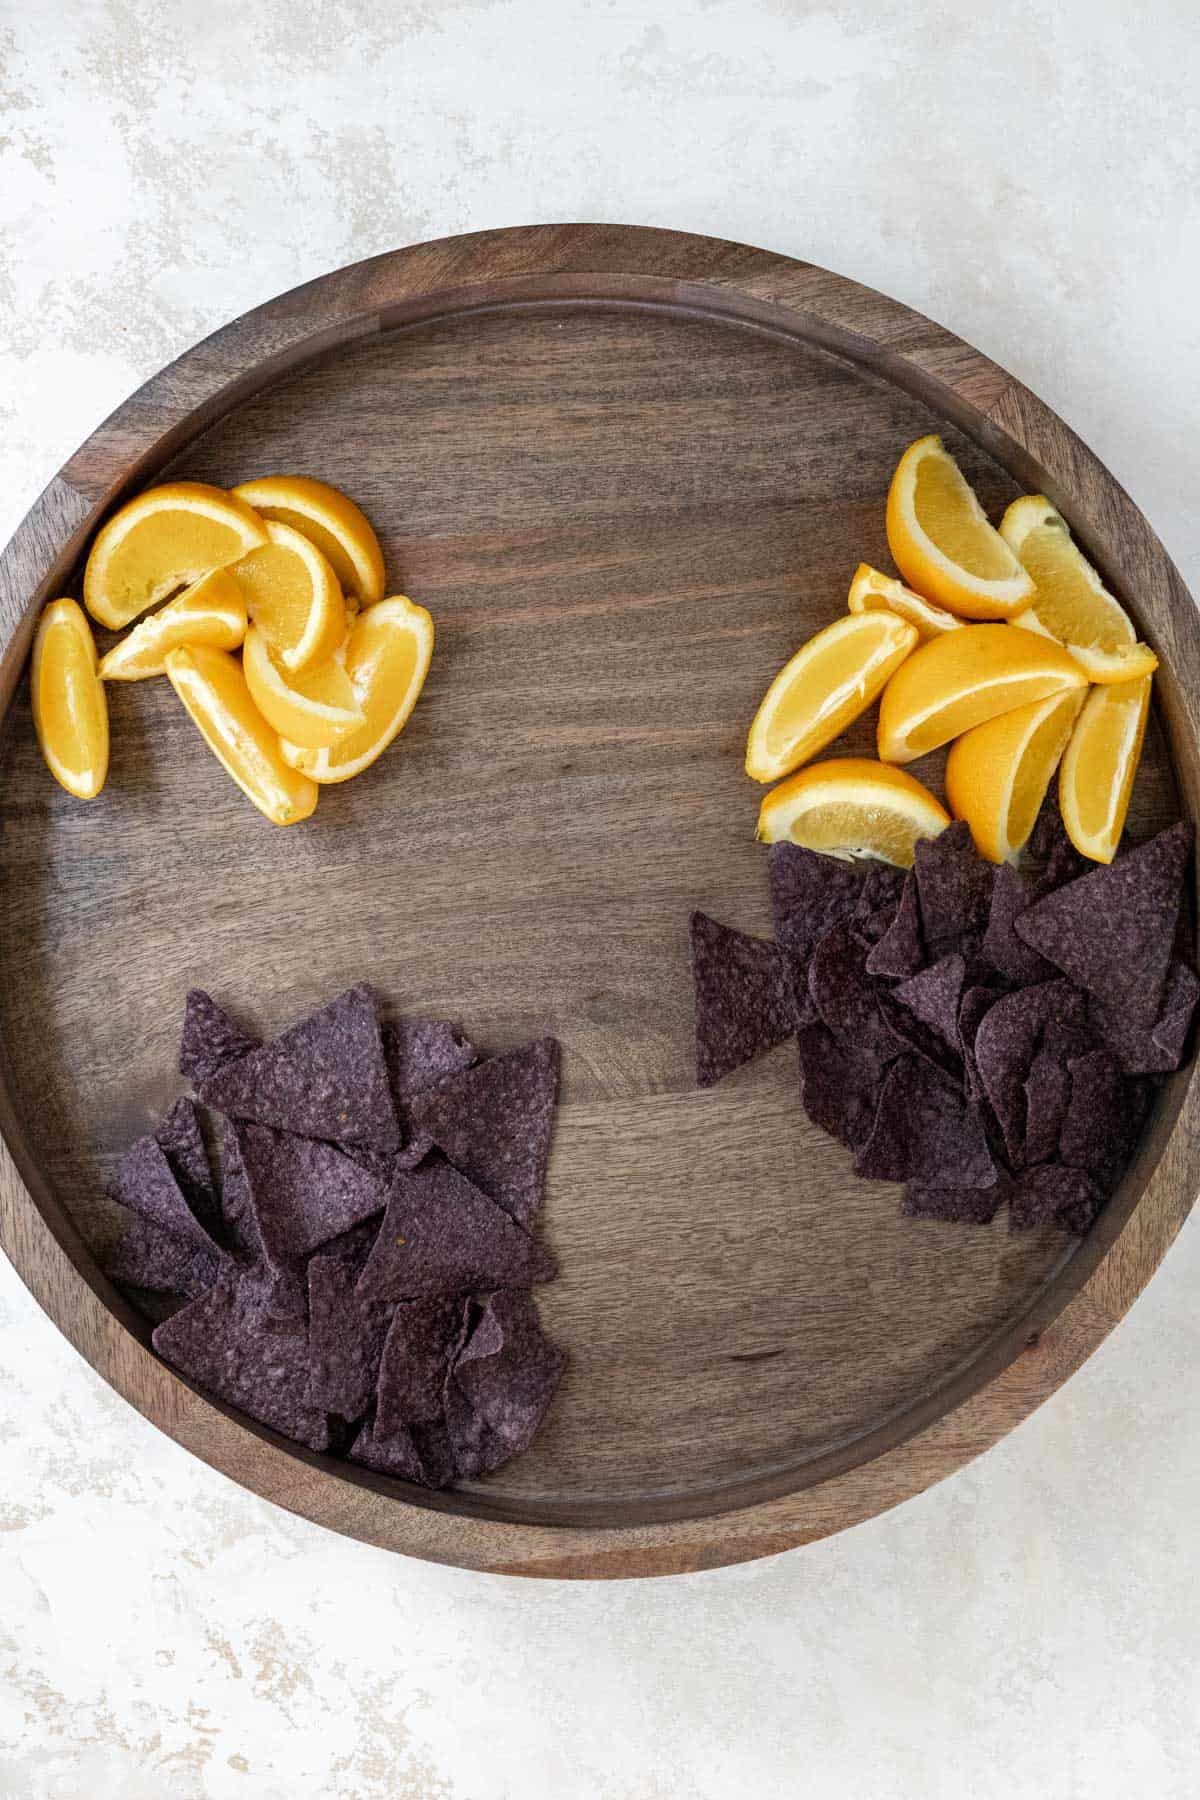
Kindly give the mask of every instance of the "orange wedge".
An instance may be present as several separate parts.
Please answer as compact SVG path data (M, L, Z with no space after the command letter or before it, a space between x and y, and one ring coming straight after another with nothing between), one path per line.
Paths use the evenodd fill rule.
M91 616L110 629L120 629L146 610L213 569L232 564L266 541L266 525L247 504L216 487L194 482L176 482L150 489L125 505L100 529L89 555L83 580L83 600Z
M931 435L915 441L900 459L890 484L885 515L890 551L907 584L951 612L973 619L1005 619L1029 603L1034 584L1010 547L989 523L976 496L939 436Z
M141 622L104 656L98 669L101 680L132 681L163 674L167 651L188 644L203 644L232 651L241 645L247 628L246 608L238 582L228 569L216 569L198 581L156 613Z
M235 564L234 572L243 589L249 619L257 626L285 669L293 675L329 659L346 634L346 613L340 586L330 563L309 539L288 525L270 521L265 524L268 541Z
M783 782L762 800L756 836L763 842L789 841L844 860L873 857L903 868L912 867L916 841L938 835L950 822L949 814L922 784L906 772L868 759L846 758L812 764Z
M946 765L945 787L952 814L967 821L979 854L996 863L1014 860L1030 835L1042 802L1084 702L1085 689L1075 688L1001 715L965 733L952 745Z
M350 633L345 650L345 669L366 722L328 748L314 750L283 740L280 750L289 764L320 784L342 783L371 765L397 736L414 707L427 674L434 643L434 626L428 611L402 596L386 599L362 612Z
M851 584L848 599L849 611L856 613L878 610L890 611L914 626L922 642L949 630L961 627L962 620L913 592L901 582L864 563L860 563Z
M1073 542L1065 520L1044 496L1026 496L1009 505L999 529L1034 581L1035 592L1030 603L1011 620L1013 624L1063 642L1095 683L1127 682L1154 672L1158 659L1148 646L1138 642L1132 621Z
M749 732L745 762L746 773L762 783L776 780L815 755L868 707L919 641L916 627L887 610L848 614L818 633L797 652L775 678L762 701Z
M278 825L290 825L311 816L317 804L318 790L314 783L288 765L281 756L278 738L256 708L237 658L221 650L202 646L176 648L165 655L165 672L207 744L243 792L266 817Z
M885 762L906 763L999 715L1069 689L1086 687L1087 675L1065 648L1055 642L1004 624L979 624L946 634L923 645L900 667L883 692L878 721L878 753Z
M243 670L252 699L272 728L297 746L321 748L330 746L367 722L345 668L336 656L299 675L288 676L271 652L259 628L251 626L246 636L243 657Z
M31 692L34 723L41 750L52 775L67 792L80 799L95 798L105 783L109 754L108 702L97 672L97 656L92 632L84 612L73 599L61 599L47 604L37 627L32 657Z
M384 559L378 539L365 514L349 497L335 488L310 477L278 474L240 484L231 491L254 508L262 517L290 526L315 544L332 566L344 592L368 606L383 598L385 591Z
M1148 675L1134 682L1097 686L1089 693L1062 760L1059 783L1060 809L1071 842L1084 856L1102 863L1111 863L1121 838L1144 739L1153 679Z

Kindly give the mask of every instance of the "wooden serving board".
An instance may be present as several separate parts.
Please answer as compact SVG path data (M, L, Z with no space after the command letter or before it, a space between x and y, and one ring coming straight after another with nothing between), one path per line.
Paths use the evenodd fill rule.
M858 560L887 564L883 499L897 455L918 434L942 431L993 514L1023 487L1050 493L1163 658L1159 705L1133 810L1139 833L1196 809L1199 636L1194 605L1138 509L1065 426L1022 386L948 333L888 299L810 266L740 245L658 231L576 225L505 231L422 245L341 270L243 317L154 378L97 431L52 482L0 562L4 734L0 756L0 1107L3 1246L55 1322L117 1389L179 1441L261 1495L370 1542L475 1568L556 1575L660 1574L762 1555L832 1532L911 1495L984 1449L1056 1388L1120 1317L1164 1254L1197 1190L1197 1085L1187 1070L1167 1090L1127 1183L1085 1242L901 1220L895 1190L854 1180L848 1156L803 1118L791 1044L709 1092L695 1091L686 921L694 905L750 932L770 930L764 854L752 838L759 793L740 770L745 731L766 682L804 637L839 614ZM548 1031L563 1040L565 1075L545 1226L563 1275L538 1297L571 1367L535 1448L485 1482L436 1497L304 1452L196 1394L148 1350L148 1326L99 1274L93 1254L118 1228L102 1182L115 1157L179 1089L173 1063L185 989L198 982L273 1030L365 976L398 1012L449 1014L490 1050ZM392 584L432 609L438 645L424 696L400 744L358 782L325 792L313 822L281 832L254 813L208 753L162 680L112 690L112 774L98 802L76 804L54 785L37 755L23 668L38 607L79 587L81 555L111 506L167 473L228 484L275 470L305 472L346 487L379 527ZM867 723L840 747L869 749Z

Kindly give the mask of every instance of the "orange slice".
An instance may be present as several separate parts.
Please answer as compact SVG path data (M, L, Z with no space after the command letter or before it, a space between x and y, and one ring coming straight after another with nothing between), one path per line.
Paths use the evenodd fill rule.
M904 764L999 715L1072 688L1085 688L1088 676L1064 647L1050 640L1001 624L978 624L935 638L917 650L889 681L881 699L878 728L878 752L883 761Z
M775 781L813 756L866 709L919 641L916 627L885 610L848 614L815 635L786 664L769 687L750 728L745 761L746 773L759 782Z
M369 605L383 598L385 591L384 559L378 539L365 514L348 496L331 486L307 476L275 475L241 483L231 491L254 508L262 517L291 526L315 544L332 566L345 593Z
M288 676L273 656L259 628L251 626L246 636L243 657L243 670L252 699L273 729L299 747L321 748L330 746L367 722L344 666L335 656L300 675Z
M1028 839L1053 774L1057 768L1084 701L1085 689L1075 688L1003 714L967 732L952 745L946 765L945 787L952 814L967 821L980 855L996 863L1014 860Z
M97 656L90 624L77 602L64 598L46 605L38 625L32 655L31 692L34 723L42 753L52 775L67 792L80 799L95 798L105 783L109 754L108 702L97 672Z
M1089 693L1062 760L1059 783L1059 798L1064 825L1073 844L1084 856L1102 863L1111 863L1121 838L1144 739L1153 679L1148 675L1130 683L1097 686Z
M918 439L903 455L892 478L887 499L886 528L890 551L906 583L951 612L973 619L1005 619L1029 603L1034 583L1006 542L989 523L976 496L938 435Z
M270 521L265 524L268 541L235 564L234 572L243 589L249 618L260 630L288 673L298 673L328 659L346 634L346 612L341 590L331 564L309 539L288 525Z
M844 860L871 857L905 868L912 866L916 841L938 835L950 822L949 814L922 784L906 772L868 759L846 758L810 765L776 787L762 802L756 834L761 842L789 841Z
M278 739L254 704L238 660L227 652L207 646L174 648L165 658L165 672L205 741L242 791L267 818L279 825L290 825L309 817L317 806L318 790L314 784L282 759Z
M922 642L949 630L959 628L963 621L914 592L901 582L864 563L860 563L851 584L848 599L849 611L856 613L877 610L890 611L914 626Z
M163 674L166 652L185 644L203 644L232 651L241 645L247 628L247 613L239 584L228 569L216 569L198 581L156 613L141 622L100 661L99 674L102 680L132 681Z
M247 504L216 487L194 482L176 482L150 489L125 505L100 529L89 555L83 580L83 600L91 616L110 629L119 629L181 587L193 583L210 570L232 564L266 541L266 525Z
M1159 660L1148 646L1138 642L1132 621L1073 542L1065 520L1044 496L1026 496L1009 505L999 529L1034 581L1035 592L1029 605L1011 619L1014 625L1052 638L1066 645L1095 683L1126 682L1152 673Z
M291 766L304 771L317 784L331 784L346 781L372 764L396 737L410 716L427 674L434 643L434 626L429 612L402 596L385 599L362 613L350 633L345 649L345 667L366 722L329 748L314 750L283 740L280 751Z

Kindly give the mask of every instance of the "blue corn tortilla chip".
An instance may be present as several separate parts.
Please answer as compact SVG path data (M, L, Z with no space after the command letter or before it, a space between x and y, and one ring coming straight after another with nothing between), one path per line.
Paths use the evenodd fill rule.
M222 1259L195 1243L164 1230L144 1216L135 1215L120 1241L104 1258L103 1266L110 1279L121 1284L146 1290L197 1298L214 1285L223 1266Z
M996 990L980 985L966 988L960 1003L958 1021L959 1050L963 1060L968 1097L977 1101L985 1098L983 1085L978 1073L974 1052L976 1036L982 1020L1001 996Z
M1013 1169L1022 1167L1025 1159L1025 1085L1044 1030L1052 1023L1077 1026L1083 1023L1085 1008L1084 996L1068 982L1060 979L1018 990L999 999L988 1011L975 1033L974 1058L980 1081L1003 1136L1006 1155Z
M263 1246L251 1200L248 1180L242 1159L236 1122L228 1119L223 1122L221 1142L221 1184L220 1205L223 1234L235 1257L244 1264L254 1264L263 1257Z
M446 1418L456 1469L464 1476L480 1475L528 1447L542 1421L567 1363L564 1351L542 1332L535 1303L529 1294L504 1292L490 1295L477 1324L456 1358L446 1389Z
M154 1136L146 1136L136 1141L120 1160L111 1178L110 1191L115 1200L163 1229L213 1255L222 1256L222 1246L213 1239L190 1207L164 1151Z
M1056 792L1052 788L1045 797L1026 848L1026 858L1033 866L1033 876L1040 897L1085 873L1094 865L1075 849L1065 829Z
M553 1257L515 1223L507 1212L445 1161L431 1163L414 1172L397 1174L390 1193L383 1222L358 1286L363 1299L394 1300L457 1295L478 1288L524 1286L551 1279L556 1271Z
M242 1030L205 990L193 989L187 993L179 1059L179 1071L196 1085L205 1082L227 1063L259 1048L260 1040Z
M818 1021L801 1027L797 1035L799 1049L801 1102L811 1121L853 1151L865 1143L873 1128L883 1073L878 1064L856 1056L852 1049L839 1043L825 1025Z
M899 985L894 991L894 999L906 1007L958 1054L959 1050L958 1016L966 977L966 963L960 954L952 953Z
M979 1110L951 1083L920 1057L906 1056L890 1066L884 1080L872 1134L860 1152L854 1170L865 1179L911 1182L923 1186L970 1188L992 1187L998 1180L998 1169L989 1149Z
M910 871L905 878L898 907L890 926L871 949L866 962L867 971L872 975L903 979L918 973L927 960L922 932L915 876Z
M794 1029L794 1008L785 957L776 945L728 928L698 911L691 917L691 961L694 987L697 1085L708 1087L737 1068L786 1039Z
M384 1345L393 1309L361 1299L355 1292L359 1271L353 1258L319 1254L312 1257L307 1266L309 1326L309 1396L313 1407L351 1420L360 1418L367 1410L376 1387Z
M326 1413L310 1404L308 1384L308 1331L302 1324L286 1329L270 1329L273 1286L271 1275L258 1271L227 1271L210 1291L158 1326L153 1333L154 1348L164 1359L201 1388L314 1450L325 1450L331 1441Z
M1200 984L1191 969L1181 960L1175 958L1168 969L1159 1016L1150 1028L1132 1021L1118 1010L1090 997L1089 1018L1097 1034L1117 1057L1126 1073L1167 1073L1179 1067L1183 1059L1192 1020L1200 993Z
M1010 1196L1009 1207L1009 1229L1014 1232L1029 1229L1042 1224L1051 1224L1076 1235L1085 1235L1103 1205L1103 1194L1085 1171L1051 1163L1025 1170Z
M384 1209L388 1191L373 1175L333 1145L239 1119L235 1133L264 1256L276 1267L284 1266Z
M982 954L994 968L1007 978L1022 986L1053 978L1056 973L1055 967L1017 936L1014 923L1040 896L1035 884L1007 863L997 867L987 925L982 942Z
M455 1471L449 1440L444 1422L437 1421L428 1424L402 1428L389 1436L380 1433L375 1422L364 1425L349 1451L349 1459L373 1470L434 1489L446 1486L454 1479Z
M444 1391L452 1357L462 1336L465 1308L470 1304L461 1298L410 1300L395 1305L383 1350L379 1372L376 1411L376 1427L385 1437L408 1426L440 1418L444 1409Z
M337 1258L354 1266L356 1277L364 1267L379 1231L382 1215L375 1215L322 1244L320 1248L320 1255Z
M1087 1171L1103 1191L1109 1192L1116 1186L1136 1147L1148 1112L1149 1094L1144 1082L1124 1076L1115 1057L1103 1048L1069 1061L1070 1097L1062 1127L1059 1148L1062 1163Z
M196 1106L188 1097L181 1097L173 1105L155 1130L154 1135L193 1213L209 1236L219 1244L222 1240L220 1215L212 1172Z
M224 1065L197 1085L201 1100L235 1117L303 1136L387 1152L400 1150L400 1134L374 1002L368 988L359 985L266 1045Z
M1159 1015L1181 910L1185 876L1192 844L1192 828L1180 821L1107 866L1101 866L1049 894L1015 921L1017 935L1084 989L1132 1023L1151 1026Z
M415 1168L433 1148L433 1141L426 1133L413 1133L408 1120L408 1105L414 1096L440 1079L473 1066L478 1059L477 1050L452 1022L438 1019L401 1021L382 1028L383 1049L393 1095L404 1132L404 1147L387 1172L389 1178L396 1168Z
M768 869L776 942L805 965L817 943L833 926L853 918L865 879L859 867L788 843L776 843L768 852Z
M919 1055L948 1078L956 1086L961 1085L963 1073L958 1048L950 1045L911 1010L900 1003L894 991L880 995L881 1009L899 1049Z
M808 966L808 990L817 1015L834 1035L858 1055L882 1064L898 1056L901 1047L883 1014L876 984L867 973L864 949L848 923L843 922L826 933L814 950Z
M1065 1060L1044 1047L1034 1057L1024 1084L1025 1109L1023 1161L1031 1165L1048 1162L1056 1158L1071 1091L1071 1077Z
M899 906L905 880L905 871L884 863L876 862L868 865L859 887L859 892L851 922L860 935L869 935L875 928L872 922L886 918L889 922ZM875 935L870 941L878 941Z
M938 837L919 840L915 850L914 872L923 941L928 961L935 962L973 940L977 942L986 929L991 902L995 867L980 857L975 850L968 825L960 819L944 830Z
M560 1053L556 1040L546 1037L442 1080L414 1096L410 1114L413 1131L427 1133L455 1166L525 1228L533 1227L543 1199L557 1094Z
M901 1206L903 1216L920 1219L983 1225L990 1224L999 1208L1005 1191L1001 1182L987 1188L958 1188L910 1184L905 1188Z

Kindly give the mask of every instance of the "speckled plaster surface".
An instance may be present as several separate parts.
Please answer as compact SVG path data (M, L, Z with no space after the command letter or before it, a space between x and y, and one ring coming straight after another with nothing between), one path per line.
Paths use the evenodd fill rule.
M270 0L2 0L0 21L0 537L89 428L153 369L229 316L330 266L424 236L537 219L623 219L728 234L827 263L930 311L1021 375L1078 427L1137 497L1200 592L1200 309L1200 24L1192 0L1065 0L1058 6L784 0L332 0L307 8ZM743 1795L868 1800L1190 1800L1200 1789L1197 1553L1200 1224L1190 1224L1140 1304L1082 1373L996 1451L931 1493L840 1538L760 1565L677 1580L589 1587L489 1579L423 1566L342 1541L251 1498L162 1438L91 1374L0 1262L0 1796L83 1800L732 1800Z

